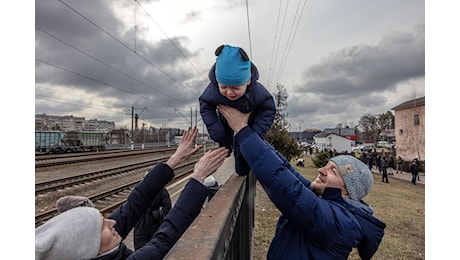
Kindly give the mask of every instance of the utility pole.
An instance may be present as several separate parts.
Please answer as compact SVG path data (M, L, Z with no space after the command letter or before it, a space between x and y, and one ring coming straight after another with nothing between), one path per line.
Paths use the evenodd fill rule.
M134 128L133 130L134 122L134 106L132 106L131 117L132 121L131 119L131 143L130 141L131 145L131 150L135 149L134 148Z
M144 149L145 137L145 130L144 129L145 123L142 123L142 138L143 136L142 140L143 138L142 143L142 149Z
M195 125L197 128L197 117L198 119L197 112L197 108L195 108Z
M299 124L299 142L300 144L302 140L301 133L301 127L304 122L304 120L301 120Z

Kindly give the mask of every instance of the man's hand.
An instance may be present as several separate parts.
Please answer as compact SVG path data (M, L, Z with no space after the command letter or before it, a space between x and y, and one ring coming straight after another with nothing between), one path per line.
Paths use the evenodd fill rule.
M209 151L204 154L194 166L194 171L191 177L203 184L205 178L213 174L224 162L227 155L228 151L224 146L215 150Z
M229 125L233 130L236 133L240 131L243 128L248 125L248 123L249 117L251 113L243 113L239 111L239 110L229 106L225 105L218 105L219 111L220 111L227 121Z
M202 148L202 145L196 145L195 147L195 140L197 136L199 130L195 127L191 128L189 128L185 131L179 144L174 154L170 157L166 163L173 169L175 169L179 163L180 163L188 159L199 150Z

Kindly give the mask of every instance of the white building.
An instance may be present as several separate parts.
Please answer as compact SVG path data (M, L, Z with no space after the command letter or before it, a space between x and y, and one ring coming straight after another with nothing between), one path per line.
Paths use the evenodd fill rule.
M339 153L351 153L351 148L355 145L355 141L333 133L326 133L322 132L315 135L314 138L315 143L319 150L322 151L334 150L334 149Z

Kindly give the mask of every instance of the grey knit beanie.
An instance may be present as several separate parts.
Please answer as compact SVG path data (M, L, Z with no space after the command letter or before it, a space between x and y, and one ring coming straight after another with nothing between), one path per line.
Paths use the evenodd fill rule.
M102 215L98 209L90 207L77 207L66 211L52 218L42 225L35 229L35 259L48 259L46 260L58 259L63 260L91 259L96 257L99 251L101 237L102 223Z
M332 161L338 166L340 174L342 175L346 188L351 199L358 201L362 200L369 193L371 188L373 184L373 177L372 173L366 165L355 157L348 155L340 155L329 159Z
M72 208L85 206L88 207L94 207L93 203L92 202L89 198L82 196L66 196L62 197L56 201L56 207L59 212L64 212Z
M203 181L203 185L209 188L210 187L214 186L216 183L216 182L215 178L211 175L209 176Z

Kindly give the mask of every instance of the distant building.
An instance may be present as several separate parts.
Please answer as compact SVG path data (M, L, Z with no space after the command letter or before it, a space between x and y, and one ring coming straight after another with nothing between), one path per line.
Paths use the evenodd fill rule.
M395 130L396 152L396 156L400 156L406 161L412 161L416 156L423 162L425 159L425 97L415 99L406 101L392 108L395 112Z
M115 129L110 132L110 136L109 143L112 144L129 144L131 140L131 133L129 130L125 129Z
M43 114L35 114L35 130L58 130L66 132L71 131L95 131L107 133L115 129L115 123L110 121L93 119L87 120L83 117L74 117L73 115L65 116L58 116Z
M333 133L340 136L345 137L352 140L357 141L359 138L359 133L357 129L355 128L327 128L322 132L329 133Z
M310 144L314 143L314 135L321 132L321 130L317 129L305 129L304 131L300 132L289 132L289 134L296 142L301 143L308 143Z
M345 137L338 135L334 133L320 132L322 133L319 133L314 136L314 140L317 148L321 151L335 150L339 153L351 153L351 148L355 145L355 141Z

